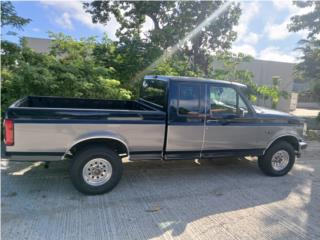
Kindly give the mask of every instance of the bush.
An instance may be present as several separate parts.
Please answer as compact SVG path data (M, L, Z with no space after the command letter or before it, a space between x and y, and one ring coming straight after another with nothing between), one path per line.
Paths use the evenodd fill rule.
M113 79L113 68L100 67L96 62L92 51L95 46L93 39L87 39L79 41L75 41L62 35L55 35L52 48L50 54L37 53L26 47L24 43L19 45L7 42L2 42L2 86L1 105L3 113L10 104L14 101L25 96L32 95L43 95L73 97L102 98L117 99L131 99L132 93L128 90L122 88L119 80Z

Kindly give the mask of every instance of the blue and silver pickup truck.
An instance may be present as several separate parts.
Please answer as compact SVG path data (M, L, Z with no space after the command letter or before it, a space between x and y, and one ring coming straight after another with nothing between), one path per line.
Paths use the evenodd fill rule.
M307 146L302 137L304 124L301 119L285 113L254 106L246 98L244 92L246 86L238 83L216 80L181 77L157 76L146 76L142 82L139 99L131 101L107 100L30 96L17 101L7 109L4 125L5 131L6 154L10 160L27 161L57 161L68 159L72 161L70 172L72 182L78 191L88 194L99 194L107 192L117 185L122 175L122 158L127 157L131 160L153 160L208 159L220 157L258 156L258 166L265 174L273 176L282 176L290 171L296 159Z

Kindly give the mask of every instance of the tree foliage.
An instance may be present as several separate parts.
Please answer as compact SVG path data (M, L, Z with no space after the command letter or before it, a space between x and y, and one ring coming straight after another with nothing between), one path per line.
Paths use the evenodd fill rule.
M114 71L112 67L107 68L98 64L93 53L98 44L94 38L81 39L80 41L76 41L70 37L60 34L51 34L52 42L51 50L49 54L37 53L25 46L23 42L19 45L4 41L2 44L3 49L1 61L2 61L2 91L1 102L3 111L11 103L19 98L29 95L42 95L95 98L126 99L131 99L132 93L128 90L124 89L121 85L120 81L113 79Z
M299 41L299 46L300 47L296 48L302 52L301 63L298 64L297 67L299 74L305 80L311 83L311 85L313 88L314 96L315 94L320 102L320 91L319 93L320 85L320 25L320 1L295 1L294 4L301 8L311 7L314 9L305 14L293 16L291 19L291 22L288 26L289 31L297 32L298 31L304 30L308 31L307 39L303 39Z
M291 18L291 23L288 25L289 31L297 32L303 30L307 30L308 34L307 38L310 39L314 37L318 34L320 33L320 2L318 1L294 1L293 4L294 4L300 8L313 7L313 10L305 14L301 15L296 15L292 17Z
M110 67L111 65L114 70L114 78L121 79L122 85L132 91L136 91L137 87L133 79L138 72L142 71L152 62L161 55L161 51L151 43L142 40L138 38L126 39L123 43L112 41L106 37L105 37L100 45L99 43L94 50L94 55L98 64L101 66Z
M300 43L300 47L296 48L303 52L302 53L302 57L301 58L302 62L298 64L296 69L299 71L302 76L303 79L311 83L311 87L313 88L314 95L316 95L319 102L320 100L320 90L319 92L320 86L320 39L315 39L317 38L313 37L309 40L300 40L299 45Z
M9 26L19 30L22 30L22 27L29 23L31 20L32 19L25 18L18 16L12 3L13 2L7 1L1 1L1 28L3 28L5 26ZM10 32L13 33L15 32Z

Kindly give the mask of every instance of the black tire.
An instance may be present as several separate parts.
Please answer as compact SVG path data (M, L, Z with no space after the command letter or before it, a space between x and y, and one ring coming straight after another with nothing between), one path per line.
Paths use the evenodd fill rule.
M123 170L122 162L120 157L113 151L103 146L91 146L81 150L75 154L70 170L71 180L74 186L79 192L90 195L101 194L106 193L110 191L117 185L121 178ZM111 176L109 180L101 185L95 186L88 184L85 180L83 176L83 170L85 166L89 161L97 158L106 160L110 163L112 167Z
M265 155L262 156L258 158L258 166L263 173L270 176L282 176L288 173L292 168L294 164L295 160L295 151L293 147L290 143L283 141L279 141L271 146L266 152ZM272 159L275 153L282 150L283 150L287 152L289 156L289 161L285 168L284 168L280 170L275 169L272 165Z

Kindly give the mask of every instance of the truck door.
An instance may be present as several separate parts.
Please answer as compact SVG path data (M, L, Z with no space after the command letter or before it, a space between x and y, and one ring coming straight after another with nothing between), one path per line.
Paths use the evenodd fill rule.
M206 85L206 97L207 95L205 134L201 157L207 157L237 155L246 155L255 153L255 151L259 151L256 147L256 127L253 121L252 114L249 107L241 96L237 91L236 87L228 84L211 83Z
M199 158L202 146L204 133L204 126L205 112L204 108L205 104L205 83L200 83L177 81L172 81L170 84L170 90L169 97L167 134L166 149L166 159L186 159Z

